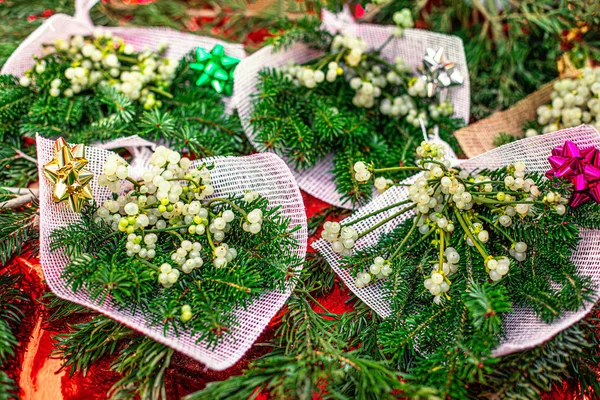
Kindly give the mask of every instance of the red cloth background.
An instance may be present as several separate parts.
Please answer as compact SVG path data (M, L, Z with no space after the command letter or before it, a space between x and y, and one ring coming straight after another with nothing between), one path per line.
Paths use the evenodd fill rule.
M53 348L52 337L61 332L66 332L69 328L67 323L47 324L47 312L39 302L34 302L25 311L27 315L23 328L18 332L20 344L16 357L9 366L8 370L12 377L19 380L22 400L100 400L105 399L109 389L119 379L119 375L110 370L111 360L105 359L94 365L85 377L80 374L70 377L68 371L59 372L60 366L59 360L49 358ZM167 371L165 377L169 399L178 399L187 394L200 390L209 382L227 379L229 376L241 374L249 362L268 351L265 347L255 346L236 364L227 370L220 372L206 370L203 365L177 353L172 360L172 366ZM37 260L29 260L24 257L17 257L7 269L11 272L24 274L22 288L32 295L37 300L47 288L43 285L41 269ZM328 311L340 314L352 309L346 302L349 298L348 292L336 285L332 293L318 299ZM309 195L303 193L308 218L329 205ZM565 383L564 387L556 387L550 395L544 396L544 400L576 399ZM273 334L279 316L275 317L257 341L259 343L267 341ZM309 244L315 239L311 237Z

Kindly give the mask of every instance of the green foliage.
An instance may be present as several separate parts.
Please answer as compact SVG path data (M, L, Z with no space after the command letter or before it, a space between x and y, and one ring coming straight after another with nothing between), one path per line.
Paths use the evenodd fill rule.
M367 399L394 399L399 392L410 397L429 397L435 394L433 390L426 388L415 389L399 381L406 376L392 369L386 362L375 360L357 350L345 350L349 344L344 341L340 329L341 325L335 320L335 316L327 313L321 314L314 311L312 302L306 297L296 293L288 300L286 313L273 341L273 351L251 363L250 367L240 376L233 376L222 382L209 383L203 391L188 396L186 400L207 399L241 399L256 398L261 390L267 392L270 397L277 399L308 399L316 397L327 399L344 398Z
M398 165L398 160L408 165L414 161L415 150L422 140L422 130L402 118L395 118L384 115L375 108L369 109L354 106L352 102L355 92L343 78L331 83L326 82L312 89L296 85L278 70L262 71L251 123L258 135L262 149L273 150L291 160L297 170L310 167L330 153L334 153L334 178L337 188L343 198L358 204L371 197L371 188L355 181L353 166L356 161L376 162L383 167L393 167ZM460 120L441 116L435 123L439 126L441 137L456 145L451 133L461 125ZM404 178L409 174L400 172L392 174L391 178Z
M498 363L505 361L492 357L492 350L498 346L504 334L504 319L514 306L531 308L538 317L547 322L555 321L566 311L575 311L593 299L594 286L590 278L579 274L570 258L579 241L579 229L589 227L598 228L600 207L594 203L587 203L560 216L545 205L535 205L535 217L514 217L509 227L503 227L497 222L484 225L489 230L490 240L482 245L488 255L504 255L517 241L527 242L529 257L519 262L512 260L509 274L498 282L490 282L481 249L467 245L465 232L458 228L451 235L444 237L432 228L433 235L429 234L413 236L409 247L405 249L402 244L413 234L416 217L408 218L390 232L380 236L378 243L344 258L343 263L354 275L368 270L376 256L382 256L391 262L392 274L381 282L384 296L392 308L392 314L377 327L376 344L367 345L375 355L379 346L384 357L409 375L408 383L436 388L443 398L468 398L471 394L468 388L488 384L489 376L495 376ZM450 275L450 291L434 303L431 294L423 285L431 273L431 265L439 262L440 246L444 246L445 239L445 247L452 246L460 255L460 264L456 273ZM466 221L494 221L502 206L479 205L474 214L462 212ZM551 190L565 190L555 182L544 180L538 175L531 175L543 194ZM542 387L540 382L548 383L564 375L548 373L548 377L523 377L531 387ZM502 181L505 169L483 172L491 182ZM451 214L443 214L457 227L461 226L461 220ZM541 363L542 354L538 354L531 363ZM532 365L527 371L542 369ZM547 371L555 371L558 367L554 366ZM404 249L402 253L396 253L397 249ZM554 361L559 367L563 362ZM517 376L525 376L522 370ZM552 351L561 351L551 346ZM507 383L507 388L515 387Z
M385 4L375 16L375 21L381 23L391 23L394 12L406 7L412 8L414 14L420 16L430 30L459 36L463 40L469 69L471 86L471 112L478 119L483 118L495 111L509 107L558 75L556 61L563 51L571 49L572 59L579 61L587 55L598 54L598 45L600 36L598 6L595 1L583 1L574 6L567 1L541 0L530 0L518 2L507 2L445 0L426 7L426 2L412 2L405 0L392 0ZM582 23L588 24L590 29L585 35L573 42L565 42L564 32Z
M26 146L21 144L20 140L15 139L16 143L3 143L0 149L0 182L2 182L3 187L24 188L37 180L37 166L35 162L36 156L34 146Z
M16 286L21 277L17 275L11 275L4 273L0 273L0 399L17 399L15 392L16 388L14 383L7 373L12 371L8 371L6 364L9 359L15 355L15 349L18 344L18 342L14 332L25 316L22 310L23 305L30 299L19 289Z
M173 350L146 337L137 333L131 329L105 316L96 314L85 308L50 295L46 295L47 307L52 310L51 321L61 321L76 314L89 316L86 321L69 326L69 332L60 334L54 337L56 344L52 355L63 359L62 368L69 369L70 375L81 374L85 376L94 363L112 355L118 354L111 365L112 370L122 375L121 379L115 383L108 394L111 399L127 399L140 398L144 400L167 399L164 383L164 371L170 365L170 361Z
M277 50L290 48L296 42L302 42L307 44L312 48L316 50L327 50L332 37L331 33L320 28L321 20L314 16L307 16L294 21L287 19L281 20L281 29L273 36L267 39L267 44L271 44Z
M542 393L550 391L553 384L560 385L565 378L577 382L576 389L579 396L592 396L600 390L597 369L600 358L598 351L597 319L593 318L589 321L581 322L566 329L547 342L533 349L507 356L501 359L492 373L488 374L486 382L475 389L471 394L480 398L527 399L538 399Z
M56 77L64 75L65 64L55 54L46 57L47 69L36 81L36 87L22 88L14 77L5 76L0 78L0 128L0 137L18 133L31 137L37 133L47 137L62 136L72 142L89 144L137 134L142 137L154 140L163 140L174 149L186 149L197 157L238 154L245 150L241 125L238 117L225 115L225 106L220 95L209 88L197 88L183 77L191 78L188 65L192 58L188 55L178 70L175 82L169 89L172 94L158 90L156 95L162 104L160 108L146 110L138 101L134 102L123 94L108 86L99 85L96 90L88 90L69 98L63 96L53 97L49 95L50 81Z
M38 207L35 203L30 206L26 206L19 210L5 209L0 209L0 265L5 265L13 256L22 254L29 251L37 252L39 233L38 226L36 226L36 219L38 215Z
M231 224L227 244L237 250L237 256L228 268L217 268L212 265L214 243L205 235L195 235L172 231L172 239L161 240L156 246L156 257L150 262L144 259L127 255L126 250L127 234L113 231L111 227L102 222L94 222L93 206L84 210L82 220L55 231L51 236L51 250L64 249L71 259L63 272L63 276L73 291L84 289L90 292L90 299L101 305L108 296L119 305L144 313L153 323L175 331L189 329L198 336L197 341L206 340L210 345L215 344L224 337L237 322L232 309L247 306L259 295L270 290L283 290L284 284L290 277L290 272L302 261L289 250L295 247L295 240L291 234L300 227L289 228L289 219L282 217L278 207L269 207L266 199L261 198L248 204L239 199L229 199L238 206L262 209L264 219L260 234L252 235L242 231L241 223ZM205 261L205 265L187 275L183 274L174 286L159 291L157 296L159 267L163 263L171 261L171 255L185 239L201 242L201 256ZM195 317L185 323L180 319L182 305L190 305ZM222 202L208 207L215 216L224 210Z
M508 134L504 132L499 132L498 136L495 137L493 143L494 146L497 147L514 142L514 141L518 140L518 137Z

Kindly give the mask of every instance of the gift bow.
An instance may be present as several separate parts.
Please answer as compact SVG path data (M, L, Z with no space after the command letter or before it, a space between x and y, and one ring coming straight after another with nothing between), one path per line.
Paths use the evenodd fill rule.
M93 199L89 184L93 177L93 173L85 168L88 163L85 152L85 145L76 145L72 149L62 137L54 142L54 156L52 160L44 165L43 175L54 185L54 189L52 197L55 203L66 202L74 212L79 212L86 202Z
M550 179L555 178L560 178L570 181L573 185L574 192L570 201L570 206L575 207L588 201L593 200L600 204L600 152L594 147L589 147L581 150L576 144L570 141L566 141L563 146L558 146L552 150L552 154L548 159L551 165L551 169L546 172L546 177Z

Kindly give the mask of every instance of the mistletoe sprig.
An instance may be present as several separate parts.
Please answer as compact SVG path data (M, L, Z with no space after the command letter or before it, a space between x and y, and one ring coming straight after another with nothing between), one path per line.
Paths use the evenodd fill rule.
M282 216L279 209L255 192L248 192L242 196L215 197L210 178L211 165L191 166L191 160L160 145L150 160L152 167L139 181L129 177L127 162L115 154L108 156L103 173L98 179L100 185L109 187L115 194L113 199L106 200L101 206L84 208L82 221L55 231L51 237L53 249L65 249L71 261L63 270L63 276L74 291L84 288L90 292L91 299L101 304L109 297L120 307L138 309L150 316L153 322L176 329L190 329L199 335L197 339L215 343L236 324L235 307L248 305L260 294L273 290L283 290L287 281L295 278L293 271L302 261L291 251L296 243L292 234L300 227L290 227L288 218ZM125 194L116 194L126 188Z
M518 235L511 232L517 224L531 224L537 219L549 217L552 213L563 217L567 211L570 193L566 185L544 180L535 174L526 174L526 163L518 162L500 170L473 173L464 169L452 168L450 162L446 159L443 145L424 141L417 149L419 160L416 166L388 168L376 168L361 161L354 165L356 179L363 184L371 181L376 174L387 173L397 170L422 172L412 184L398 183L381 176L374 179L376 188L381 192L394 185L408 186L408 198L385 209L376 211L341 227L339 223L326 223L322 237L332 243L333 250L343 255L350 255L355 241L382 225L382 222L359 234L350 226L392 208L403 207L383 222L388 222L408 212L417 213L410 221L411 230L387 258L376 256L368 270L357 274L356 284L360 288L388 276L394 263L405 256L418 242L432 243L437 255L432 270L425 274L424 286L434 296L437 303L442 303L442 298L451 299L448 295L452 283L450 278L460 267L461 254L451 245L457 236L478 254L477 258L491 281L496 282L509 273L511 264L522 262L527 259L528 243L517 239ZM489 242L492 237L502 243L500 248ZM347 239L348 232L352 232L352 242ZM335 234L341 231L340 240Z
M571 158L556 159L564 169L570 167L571 175L548 172L549 179L539 174L527 172L526 163L519 161L500 169L473 171L452 167L444 157L444 149L435 143L423 142L417 150L420 159L415 166L397 167L420 172L410 183L392 181L384 176L394 170L360 162L353 168L364 183L383 178L388 191L391 185L406 186L407 196L388 206L347 222L326 222L321 236L332 243L332 250L344 256L340 262L356 279L355 284L359 291L377 282L392 311L378 329L379 344L386 357L401 364L411 355L417 357L410 368L411 374L422 376L421 383L441 388L453 397L462 398L468 384L483 381L483 374L493 372L492 365L498 361L491 356L505 333L504 317L515 307L528 307L545 322L553 322L566 311L576 311L594 297L594 286L590 278L579 273L571 257L579 241L580 228L600 228L600 206L591 200L574 208L570 203L575 187L572 182L580 179L586 163L583 150L579 153L571 142L563 147L574 151ZM375 243L357 250L354 244L368 234L405 216L390 232L380 236ZM360 221L373 221L368 228L358 232L354 227ZM581 195L594 188L586 186L578 189Z
M263 148L273 150L289 158L298 170L309 168L330 153L334 154L336 183L338 191L343 197L356 203L370 197L370 191L353 180L352 166L357 160L380 161L386 167L398 166L398 162L411 163L414 152L423 134L422 126L431 129L438 126L442 138L453 143L451 132L461 125L461 120L452 117L453 107L446 96L448 87L463 82L454 65L443 60L443 49L422 49L426 59L420 77L412 76L410 67L399 57L391 63L383 59L382 52L393 36L379 49L367 50L367 45L360 37L334 35L322 31L320 43L308 43L313 47L330 49L325 54L301 65L291 62L280 68L262 71L251 121ZM399 178L408 176L398 169L394 177Z
M115 37L107 30L97 29L92 36L75 35L43 46L44 55L35 59L35 65L19 79L9 75L0 75L0 135L3 140L23 135L31 136L37 133L50 137L62 136L74 142L87 144L136 134L152 140L165 140L173 148L186 149L200 157L218 155L239 154L244 150L239 119L236 115L230 116L226 114L222 95L209 86L196 87L197 73L193 68L195 49L180 60L165 58L166 45L160 45L156 51L136 48L121 38Z

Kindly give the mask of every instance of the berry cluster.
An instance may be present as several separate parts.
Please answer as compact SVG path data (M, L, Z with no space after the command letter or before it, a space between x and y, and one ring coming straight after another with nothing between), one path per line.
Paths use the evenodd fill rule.
M547 133L556 131L560 129L577 126L583 123L594 125L600 131L600 73L597 69L585 68L579 78L573 79L563 79L556 82L553 87L553 91L551 95L552 100L551 104L540 106L537 110L537 121L541 127L541 133ZM532 128L526 131L526 137L536 136L539 132Z
M110 31L97 29L91 37L78 35L65 39L58 39L46 48L49 55L37 62L34 68L26 72L20 80L21 86L28 86L38 80L42 82L50 82L49 95L55 97L62 95L71 97L87 90L92 90L101 85L111 86L131 99L141 102L147 110L162 106L161 101L156 99L155 93L164 93L163 90L168 88L174 78L178 65L177 61L161 58L167 46L161 45L158 52L146 50L137 54L132 44L126 44L121 38L113 37ZM49 63L55 63L60 59L67 68L59 71L47 68Z
M255 235L261 231L263 220L263 211L257 208L247 212L231 200L216 198L207 201L205 197L214 194L214 189L210 182L210 167L204 164L194 168L189 159L163 146L157 147L150 160L151 169L144 173L140 181L136 181L128 175L128 168L125 160L116 155L108 156L104 166L104 174L99 177L99 185L109 187L115 194L121 191L125 183L133 185L133 190L105 201L97 211L97 216L110 225L114 231L127 233L127 255L150 261L156 257L156 245L162 232L173 234L179 241L180 245L170 256L172 263L161 264L158 282L165 287L169 287L178 281L181 272L188 274L204 265L203 255L211 257L216 268L222 268L237 257L237 250L223 242L227 233L232 229L232 225L237 218L245 231ZM244 196L245 203L251 203L259 197L256 192L247 192ZM197 239L205 234L211 250L204 249ZM217 208L215 204L228 205L231 209Z
M372 175L368 167L364 162L360 161L355 163L353 167L355 174L355 179L359 182L365 182L369 181Z
M363 288L373 281L378 280L384 279L388 277L392 271L391 265L388 261L383 258L378 256L373 261L369 268L368 272L358 273L355 281L355 285L359 288Z
M348 255L352 254L352 249L354 248L355 242L358 238L358 233L352 228L348 226L343 227L337 222L326 221L324 225L321 235L322 238L332 243L332 248L334 252L343 255Z
M394 31L394 36L399 37L403 35L404 29L409 28L414 28L414 21L410 9L405 8L401 10L394 13L392 17L393 21L396 26L395 33Z
M381 59L378 55L368 52L366 43L359 38L348 35L336 35L331 43L331 53L306 65L299 65L292 61L279 68L285 78L307 88L311 89L326 81L335 82L338 76L343 76L345 80L355 92L352 102L354 106L364 108L378 107L382 114L394 117L406 117L407 121L418 128L422 121L427 127L429 117L435 119L452 115L453 107L449 101L438 103L427 103L424 107L418 105L416 98L427 100L427 89L425 80L411 77L412 67L406 64L402 58L396 57L393 64ZM396 13L395 17L399 22L398 30L413 26L412 18L408 9Z
M386 219L383 223L412 210L416 213L412 227L407 235L386 260L378 255L367 271L357 273L356 285L360 288L390 275L392 262L406 253L406 245L410 236L417 230L422 237L419 241L432 237L431 242L437 248L435 265L430 274L424 277L425 288L434 296L434 301L439 303L450 289L452 281L448 278L459 269L460 253L449 244L457 234L463 237L467 245L473 247L481 256L483 266L491 281L498 281L510 271L511 259L505 255L491 255L487 244L494 235L509 240L508 253L516 263L527 260L527 243L513 239L504 229L512 225L514 218L536 218L538 210L534 206L553 210L560 216L566 212L567 199L554 191L542 192L535 180L527 175L525 162L517 162L502 170L483 174L452 168L450 162L446 160L444 146L423 141L416 151L419 158L416 167L408 166L379 170L359 160L354 166L356 181L367 182L380 171L416 170L421 172L412 184L408 185L408 199L397 204L407 206ZM350 254L356 238L361 237L375 229L380 223L355 236L348 244L338 241L339 223L326 222L322 237L333 243L334 251L345 255ZM379 192L396 183L392 180L379 176L374 179ZM379 213L376 211L359 219L369 218ZM493 214L487 213L488 209L493 209Z

